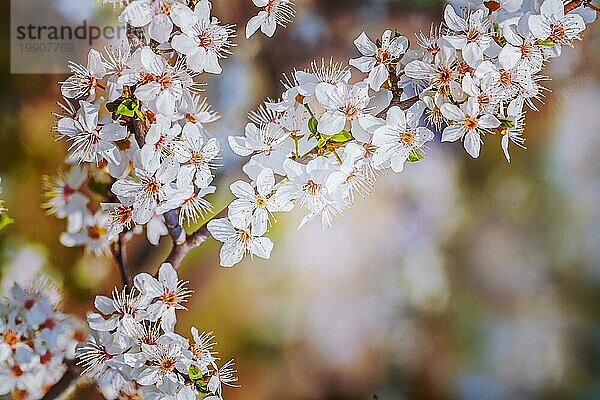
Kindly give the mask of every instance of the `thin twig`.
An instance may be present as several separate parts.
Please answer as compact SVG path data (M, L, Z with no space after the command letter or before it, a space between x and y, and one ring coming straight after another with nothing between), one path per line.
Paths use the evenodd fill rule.
M180 244L174 244L172 249L165 261L172 264L175 269L179 268L182 261L191 250L203 244L211 235L207 227L208 223L212 220L227 217L227 206L218 213L194 232L188 235L185 241Z
M564 10L565 14L566 14L582 6L589 8L595 11L599 11L600 9L600 8L594 5L591 0L573 0L566 4L565 3Z
M389 106L376 115L376 116L380 118L384 118L391 107L397 106L402 109L405 110L409 108L413 105L419 100L419 96L415 96L405 100L402 100L398 97L394 96L391 101Z
M186 240L186 232L182 227L179 222L179 217L176 210L171 210L163 214L165 220L165 224L172 239L174 245L179 245L183 244Z
M68 390L70 389L73 384L75 384L80 376L81 371L81 367L76 365L76 362L73 360L66 360L65 362L67 369L65 373L59 381L50 388L42 398L41 400L49 400L58 399L62 395Z

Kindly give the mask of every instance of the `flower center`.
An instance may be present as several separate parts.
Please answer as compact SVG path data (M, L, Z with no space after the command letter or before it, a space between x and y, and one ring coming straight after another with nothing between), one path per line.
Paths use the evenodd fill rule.
M318 193L321 187L322 186L317 183L316 183L312 180L308 180L308 182L303 186L303 190L314 196L316 196Z
M139 81L140 85L143 85L157 80L156 76L152 74L143 71L141 72L140 73L140 77Z
M91 226L87 227L87 233L89 238L93 240L98 240L102 238L106 233L106 230L100 226L94 225L95 226Z
M161 135L158 140L154 145L155 150L157 150L164 146L166 142L166 137L163 135Z
M556 43L559 43L565 40L565 31L564 27L560 24L553 24L551 27L551 33L549 39Z
M489 96L485 94L480 94L477 98L478 102L482 108L487 106L491 104L491 100Z
M56 323L53 319L49 318L48 318L40 325L42 328L46 328L50 330L52 330L56 327Z
M265 207L266 205L266 199L264 197L260 196L259 195L256 199L256 206L259 207Z
M189 350L192 354L195 359L199 359L201 357L203 349L201 348L203 347L197 344L190 344L189 346Z
M241 241L245 243L251 241L252 237L249 231L245 230L239 230L238 234Z
M19 377L23 375L23 371L22 370L18 365L14 365L10 370L11 375L15 377Z
M413 143L415 138L415 133L412 131L408 130L406 131L401 133L400 136L400 143L405 144L403 145L409 146Z
M501 70L500 73L500 82L504 85L508 85L512 83L512 79L511 75L508 71L504 70Z
M391 54L388 50L380 49L379 48L378 52L375 57L377 64L386 64L390 63L392 59L392 55Z
M521 54L521 58L524 59L528 57L533 53L533 49L530 43L523 43L520 47Z
M478 126L478 121L470 116L468 115L466 115L464 123L464 126L470 131L476 129Z
M204 158L202 154L198 153L195 152L194 154L193 152L190 160L192 164L196 165L200 165L204 164Z
M438 78L439 82L443 85L446 85L450 83L453 78L453 73L450 69L446 68L443 68L439 70L438 74Z
M30 298L25 301L23 305L26 310L30 310L35 304L35 299Z
M267 4L264 8L264 9L268 14L272 14L271 13L275 7L275 1L273 0L269 0Z
M364 152L364 157L367 158L371 157L375 152L377 149L377 147L372 144L368 143L364 143L366 144L363 144Z
M466 35L467 41L468 43L479 42L479 41L481 37L481 33L477 30L472 28L472 29L469 30Z
M48 351L47 351L41 356L40 357L40 362L41 364L45 364L49 363L52 358L52 354Z
M169 357L168 357L161 360L160 365L161 371L165 373L173 371L175 367L175 360Z
M170 11L171 11L172 5L167 1L161 1L159 9L159 12L160 14L169 15Z
M203 32L198 36L199 44L200 47L209 47L213 42L212 38L207 32Z
M358 110L355 105L350 104L343 107L341 111L345 114L348 120L352 120L356 118L358 114Z
M89 142L92 144L96 144L100 142L101 141L100 134L98 130L94 130L90 132L89 133Z
M117 400L141 400L142 398L140 394L136 393L130 394L124 393L120 393L117 398Z
M84 331L78 329L74 331L73 336L72 336L75 341L79 342L83 342L86 338L87 336Z
M167 289L159 298L167 307L171 307L177 304L177 294L172 291Z
M133 206L120 205L114 208L114 216L117 221L119 221L120 224L125 225L129 223L131 221L133 209Z
M192 115L188 113L185 117L186 121L187 122L196 123L197 121L197 119Z
M76 192L76 190L67 184L65 184L62 189L62 194L64 199L67 200L68 200L69 197Z
M159 193L161 186L160 182L154 177L151 178L151 179L147 181L144 185L144 190L148 193L152 195L156 195Z
M15 345L20 342L19 338L14 331L10 330L5 331L2 335L4 343L5 343L11 347L14 348Z
M11 400L25 400L29 398L29 394L26 390L20 389L15 389L11 394Z
M158 82L160 83L163 90L168 88L171 85L172 81L171 77L169 75L165 75L161 77Z

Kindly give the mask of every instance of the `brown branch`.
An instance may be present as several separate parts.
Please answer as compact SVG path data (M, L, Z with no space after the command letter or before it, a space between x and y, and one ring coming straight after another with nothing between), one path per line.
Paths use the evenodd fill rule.
M144 124L140 119L135 118L131 123L131 128L133 131L135 139L138 144L140 148L144 146L145 142L145 134L146 136Z
M179 217L176 210L171 210L163 214L165 220L165 224L172 239L174 245L180 245L186 242L186 232L182 227L179 222Z
M391 101L389 106L376 115L376 116L380 118L384 118L391 107L397 106L402 109L405 110L409 108L413 105L419 100L419 96L415 96L405 100L400 100L400 98L394 95Z
M74 360L66 360L65 362L67 369L65 373L59 381L50 388L42 398L41 400L51 400L59 398L64 392L68 390L71 386L80 376L82 368L79 366L77 366Z
M179 268L182 261L191 250L201 245L211 236L207 226L210 221L215 219L227 217L227 206L195 231L187 236L184 242L180 244L174 244L172 249L165 261L172 264L175 269Z
M570 12L581 6L585 3L585 0L573 0L566 4L565 3L564 10L565 14Z
M568 3L565 4L564 9L565 14L569 13L582 6L590 8L593 10L598 11L599 9L598 7L592 4L591 0L573 0Z

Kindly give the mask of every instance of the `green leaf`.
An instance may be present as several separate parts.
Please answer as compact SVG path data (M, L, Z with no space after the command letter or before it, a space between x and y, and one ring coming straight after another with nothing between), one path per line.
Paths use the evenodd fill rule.
M140 120L144 120L145 117L143 113L139 108L139 107L135 109L135 113L138 117Z
M343 130L338 133L332 136L331 137L330 139L335 142L340 143L346 142L346 141L350 140L352 136L350 132L346 130Z
M316 135L318 133L317 129L318 125L318 121L315 117L311 117L308 122L308 128L310 132Z
M135 115L139 115L140 111L139 108L140 104L137 99L125 98L120 98L112 102L106 104L107 110L112 113L113 120L116 120L123 116L133 117Z
M109 112L114 113L116 112L118 108L121 103L121 99L118 99L114 101L106 104L106 107Z
M109 194L111 184L108 182L103 182L92 178L92 179L89 180L88 185L89 189L93 192L102 196L106 196L108 192Z
M14 223L14 219L13 219L7 215L3 214L0 214L0 230L4 229L4 228L13 223Z
M195 381L201 379L202 379L202 374L203 376L201 369L195 365L191 365L188 372L188 376L189 376L191 380Z
M408 161L411 162L417 162L424 158L424 156L420 153L414 150L409 153Z
M537 44L544 46L552 47L556 45L556 43L549 39L545 40L539 40L538 39Z
M329 137L325 135L321 135L321 136L318 141L317 145L319 148L323 148L326 144L327 142Z
M513 128L514 126L514 124L512 120L504 118L499 118L501 125L509 128Z
M196 390L202 395L206 395L210 393L209 389L208 391L208 383L200 379L199 380L195 380L194 383ZM205 396L201 397L204 398Z
M130 117L133 117L136 113L137 108L138 110L138 104L137 100L126 99L119 105L116 111L116 113Z

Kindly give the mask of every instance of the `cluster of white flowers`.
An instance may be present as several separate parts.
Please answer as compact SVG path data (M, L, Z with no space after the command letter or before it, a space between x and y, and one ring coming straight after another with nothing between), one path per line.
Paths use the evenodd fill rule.
M197 1L193 9L181 2L136 0L129 3L119 17L133 29L141 29L139 44L124 43L116 48L105 49L103 53L91 49L86 65L71 64L73 75L61 83L64 99L55 129L58 139L65 139L70 144L66 163L71 165L69 172L45 180L48 210L59 218L68 220L67 230L60 238L65 246L83 246L97 254L109 254L111 243L116 242L120 234L138 233L146 225L148 240L154 245L168 232L163 214L179 208L179 223L194 223L212 209L211 204L203 197L216 189L211 184L220 146L204 126L220 117L200 95L202 84L195 78L203 73L221 74L220 60L229 54L235 32L231 25L222 25L216 17L211 17L211 3L207 0ZM99 90L104 90L104 96L97 95ZM102 204L97 204L98 195Z
M176 310L185 309L185 305L192 292L185 287L187 283L178 279L176 272L170 264L165 263L159 268L158 279L144 272L134 277L134 286L129 292L126 288L121 291L115 289L112 297L96 296L95 306L99 313L88 314L88 322L92 332L92 340L77 349L80 364L84 369L84 373L97 380L101 391L108 400L128 398L172 400L194 400L201 396L206 400L222 400L222 385L235 386L236 379L232 360L218 368L216 363L218 359L215 352L212 333L201 333L195 328L191 329L192 341L175 333Z
M538 10L526 1L486 2L480 1L456 8L446 5L443 26L417 35L417 48L409 50L409 39L388 29L375 43L363 32L354 42L362 56L350 60L349 64L368 76L361 81L351 84L351 70L340 63L313 63L309 70L298 70L284 80L285 89L279 101L266 101L257 112L250 113L244 136L229 137L229 145L236 154L251 157L243 168L251 182L235 182L230 189L237 198L229 207L228 217L209 221L208 230L218 240L224 242L221 252L221 266L233 266L247 254L268 258L273 246L270 239L263 237L275 212L289 211L296 205L308 211L299 226L319 216L324 228L330 227L333 218L351 206L357 197L369 195L378 173L403 171L406 163L418 161L426 155L427 145L441 131L441 142L462 140L468 154L478 158L484 137L497 135L508 161L510 141L522 148L525 108L536 109L536 103L541 101L544 89L539 83L547 78L540 74L548 60L559 55L563 46L570 46L595 17L595 11L585 7L565 11L566 5L560 0L545 0Z
M205 224L209 233L223 244L220 252L221 266L231 267L248 255L269 259L274 243L265 236L277 212L288 212L297 206L307 211L299 226L318 218L325 229L359 197L369 196L379 173L402 172L406 164L423 159L437 132L443 141L463 141L467 153L478 158L484 138L497 135L507 159L510 142L522 147L525 109L535 109L543 97L544 65L576 40L595 16L588 3L545 0L538 8L529 0L476 1L446 6L443 24L417 36L417 47L410 49L409 39L388 29L375 43L363 32L354 42L361 56L349 60L349 67L333 60L316 62L284 79L285 90L278 101L267 101L251 114L243 135L228 137L232 152L249 159L242 168L248 177L229 186L236 198L221 215ZM67 246L84 246L93 253L122 255L122 241L146 228L148 240L156 245L162 236L170 233L175 247L189 244L182 226L195 224L213 210L205 196L214 192L213 177L221 147L205 126L220 117L200 95L202 74L221 74L221 61L231 53L236 30L213 16L209 0L110 0L124 7L119 18L127 26L129 42L102 52L91 50L86 65L70 64L73 74L62 83L63 102L55 129L58 139L68 141L67 172L45 180L47 210L68 223L60 241ZM107 398L195 399L198 394L210 399L221 398L221 386L235 381L231 362L217 369L210 336L193 330L194 343L174 333L175 313L190 295L170 264L162 264L157 280L148 274L138 274L130 291L115 291L113 298L98 296L95 304L99 312L88 317L94 339L78 352L85 371L96 379ZM278 25L284 28L296 14L292 0L252 0L261 10L246 25L246 38L258 31L272 37ZM352 66L364 75L352 78Z
M11 398L25 400L42 398L49 388L61 379L66 369L65 360L74 360L76 346L87 338L87 329L83 322L61 312L61 296L55 286L45 279L37 278L29 286L23 287L15 282L7 297L0 300L0 397L7 395Z

